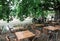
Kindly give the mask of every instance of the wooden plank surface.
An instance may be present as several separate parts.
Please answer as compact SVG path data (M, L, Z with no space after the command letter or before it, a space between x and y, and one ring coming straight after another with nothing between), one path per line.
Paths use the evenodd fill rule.
M57 27L59 31L60 29L60 25L55 25L56 29Z
M59 29L57 27L51 26L46 26L48 27L44 27L44 29L51 30L53 31Z
M20 32L15 32L15 34L18 40L28 38L35 36L35 34L34 34L28 30Z
M35 26L44 26L44 24L35 24Z

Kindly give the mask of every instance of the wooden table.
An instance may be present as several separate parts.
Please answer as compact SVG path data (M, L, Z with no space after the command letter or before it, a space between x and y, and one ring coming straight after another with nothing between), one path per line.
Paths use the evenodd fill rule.
M59 33L54 31L58 30L58 28L53 26L48 26L43 28L47 30L47 31L51 31L50 34L54 35L51 37L55 37L53 39L53 41L57 41L57 38L58 34L56 33Z
M34 28L38 27L42 28L40 27L45 25L43 24L34 24L30 25L32 29L36 29Z
M48 31L54 31L58 29L53 26L46 26L48 27L43 27L43 32L46 34L48 34Z
M21 31L26 30L26 28L22 27L16 27L12 29L12 32L15 32L20 30Z
M60 25L55 25L56 29L57 27L59 31L60 29Z
M35 24L35 26L44 26L44 24Z
M16 35L18 41L20 41L22 39L29 38L35 36L35 34L34 34L28 30L24 31L18 32L15 32L15 36Z
M58 30L58 28L53 26L46 26L48 27L44 27L44 29L54 31L54 30Z

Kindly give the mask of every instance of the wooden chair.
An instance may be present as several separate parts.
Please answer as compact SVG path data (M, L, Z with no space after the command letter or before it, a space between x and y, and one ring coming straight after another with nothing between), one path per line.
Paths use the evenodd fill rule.
M0 35L0 41L6 41L6 38L4 36Z
M6 40L9 41L17 41L17 40L13 38L8 38L10 37L6 36Z
M35 37L31 40L34 41L40 39L41 33L39 30L35 30Z
M7 41L16 41L16 40L15 36L11 34L12 35L7 35L6 38Z
M6 35L6 40L9 41L8 37Z

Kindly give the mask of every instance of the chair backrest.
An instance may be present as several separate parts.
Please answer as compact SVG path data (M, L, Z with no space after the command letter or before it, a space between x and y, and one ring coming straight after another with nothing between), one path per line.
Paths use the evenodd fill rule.
M46 29L43 29L43 33L48 34Z
M6 40L9 41L8 35L7 37L6 35Z
M14 34L9 34L11 35L7 35L6 38L7 41L15 41L16 40Z

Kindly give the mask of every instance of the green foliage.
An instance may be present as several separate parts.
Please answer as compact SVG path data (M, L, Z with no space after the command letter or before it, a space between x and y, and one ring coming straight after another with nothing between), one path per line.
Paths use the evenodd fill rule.
M59 7L60 0L8 0L10 1L4 0L0 0L0 19L2 19L9 20L9 16L16 16L20 18L22 21L23 19L23 15L30 16L30 15L34 16L38 18L40 16L46 17L50 12L48 14L48 11L55 11L56 9L60 10L58 9Z

